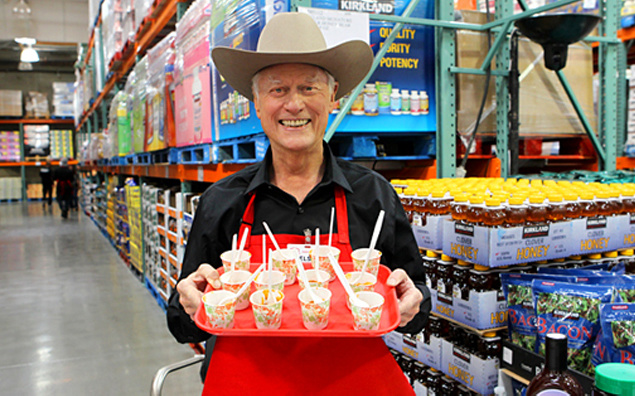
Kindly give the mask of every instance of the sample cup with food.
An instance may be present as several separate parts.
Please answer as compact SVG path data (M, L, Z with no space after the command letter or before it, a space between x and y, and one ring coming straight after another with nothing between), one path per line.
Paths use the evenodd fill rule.
M374 291L377 280L376 276L368 272L362 272L357 271L351 272L345 274L346 279L351 287L354 293L365 291ZM347 306L350 310L351 307L349 299L347 299Z
M202 299L206 314L207 314L209 324L212 328L225 329L233 328L234 324L235 308L236 298L234 293L226 290L213 290L203 295Z
M351 309L353 316L354 326L355 330L376 330L379 328L384 302L384 297L378 293L370 291L362 291L355 294L360 300L367 303L369 307L364 307L351 302Z
M269 274L266 269L255 278L254 283L256 290L260 290L270 288L274 290L284 291L284 285L286 280L286 276L283 272L275 270L271 271L271 285L269 285Z
M340 252L339 248L328 246L319 246L317 253L315 248L311 248L309 252L313 268L317 268L316 266L316 262L319 262L319 269L327 271L329 274L329 279L330 281L334 280L336 276L334 270L328 257L329 249L335 260L339 262Z
M220 277L220 280L222 284L222 289L230 291L234 293L238 292L240 288L244 285L251 275L250 271L240 270L236 270L223 273ZM247 288L238 298L237 296L235 310L243 310L249 306L249 300L250 288Z
M305 275L306 273L307 280L311 286L315 288L318 287L324 288L328 288L330 279L330 276L328 272L321 269L319 270L311 269L309 270L305 270ZM299 285L301 289L305 288L305 283L299 280Z
M323 299L323 302L318 303L313 300L308 290L304 289L298 295L301 307L302 319L304 326L309 330L320 330L325 328L328 324L330 308L330 302L332 294L327 288L318 287L312 289L317 296Z
M234 270L249 270L250 264L251 253L247 251L243 250L238 257L239 250L229 250L221 254L221 258L223 265L224 271L227 272L231 271L231 264L233 259L236 259L234 266Z
M280 271L284 273L286 277L285 285L290 285L296 282L296 272L297 270L295 260L297 253L294 249L280 249L272 252L271 257L273 265L273 269Z
M254 316L255 324L258 329L276 329L280 328L282 319L282 313L284 294L281 290L275 290L263 289L255 292L251 295L250 300Z
M364 265L365 259L368 252L368 248L361 248L354 250L351 254L351 258L353 262L355 272L356 271L361 271ZM382 254L380 250L373 249L370 256L365 272L369 272L376 276L377 276L379 268L380 261Z

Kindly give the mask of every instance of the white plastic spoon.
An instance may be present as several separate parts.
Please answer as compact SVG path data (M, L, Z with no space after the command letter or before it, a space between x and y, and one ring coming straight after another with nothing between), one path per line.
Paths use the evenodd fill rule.
M313 301L318 304L323 302L324 300L317 295L313 290L308 279L302 263L299 258L299 254L296 254L295 261L298 268L300 274L300 278L303 282L305 286L305 289L307 289L310 296Z
M339 264L330 251L329 250L328 256L332 266L337 276L349 297L352 303L361 307L368 308L370 305L356 296L349 283L346 279L345 275L342 269Z
M385 214L385 210L380 210L374 229L371 239L370 245L367 252L364 263L359 275L354 283L359 282L363 276L369 262L370 257L375 248L381 229L383 222Z

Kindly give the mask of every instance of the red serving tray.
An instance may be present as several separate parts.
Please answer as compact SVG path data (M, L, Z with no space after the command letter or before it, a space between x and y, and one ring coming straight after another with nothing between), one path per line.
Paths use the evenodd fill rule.
M380 264L375 291L383 295L385 301L379 328L375 330L354 330L353 325L353 319L351 311L346 307L346 292L337 278L329 283L329 289L332 293L328 326L321 330L308 330L303 325L299 300L297 296L300 291L300 287L297 281L292 285L285 285L281 328L277 329L256 329L251 304L247 309L236 311L233 329L225 329L211 328L202 301L195 315L195 323L201 329L209 333L219 335L246 336L301 337L377 337L396 329L401 321L395 289L386 285L386 281L391 272L389 268ZM345 273L353 270L353 263L340 263ZM255 271L261 264L251 264L250 271ZM209 284L205 292L212 290ZM218 271L222 273L222 267Z

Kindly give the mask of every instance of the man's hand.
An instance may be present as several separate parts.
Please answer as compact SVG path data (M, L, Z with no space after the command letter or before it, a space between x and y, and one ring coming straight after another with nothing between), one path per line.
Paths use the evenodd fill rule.
M423 295L403 269L397 269L391 273L387 280L386 285L395 287L399 305L400 317L401 315L400 327L404 326L413 319L420 309L420 305L423 299Z
M220 289L222 286L220 281L218 272L213 267L208 264L201 264L197 270L178 283L176 288L179 294L179 303L183 306L186 313L194 320L194 316L200 304L203 293L208 283L215 289Z

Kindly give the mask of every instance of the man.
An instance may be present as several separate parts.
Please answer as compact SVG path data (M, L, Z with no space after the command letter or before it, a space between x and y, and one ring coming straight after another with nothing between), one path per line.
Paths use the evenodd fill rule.
M54 177L57 184L56 187L56 192L58 203L60 207L62 218L67 218L69 209L73 198L74 190L73 184L75 179L75 173L68 165L68 158L62 158L59 163L59 168L55 169Z
M248 228L250 236L246 247L252 254L252 262L260 262L262 222L266 220L282 247L311 242L311 229L329 230L330 207L336 207L336 224L333 235L333 244L342 250L341 261L349 261L352 249L368 246L375 221L380 210L386 210L386 218L377 246L382 253L382 262L393 270L386 283L397 290L402 331L416 333L425 325L430 308L429 292L424 285L424 272L416 243L399 199L389 183L379 175L365 168L335 158L323 141L329 114L337 100L354 88L369 71L373 59L370 47L362 41L350 41L327 50L322 33L309 15L297 13L283 13L273 17L262 31L256 52L218 47L213 50L212 56L219 71L230 85L254 103L257 115L270 142L270 148L263 162L249 167L214 184L202 195L189 237L180 280L170 300L167 314L169 328L179 342L202 342L210 335L198 329L192 320L206 287L221 288L217 268L221 266L220 253L231 249L231 236ZM214 349L204 388L218 394L343 394L399 394L410 389L381 338L220 337L207 344L207 353Z
M45 206L47 202L50 207L52 204L52 193L53 179L50 156L48 157L45 162L44 166L40 167L39 172L40 177L42 185L43 195L43 206Z

